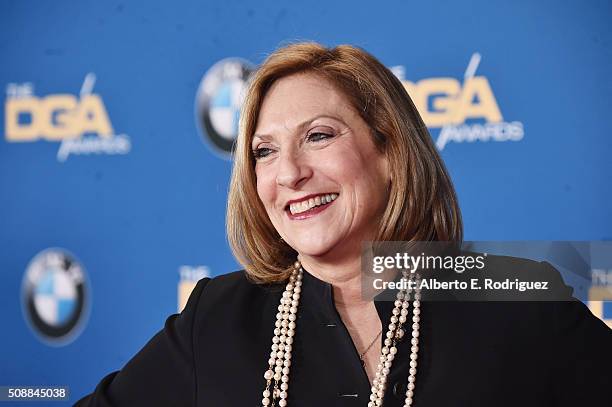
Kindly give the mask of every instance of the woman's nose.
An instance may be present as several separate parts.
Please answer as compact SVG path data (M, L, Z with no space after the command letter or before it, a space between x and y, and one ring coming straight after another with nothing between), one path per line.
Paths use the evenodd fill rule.
M311 169L303 161L299 155L294 152L286 151L285 152L281 152L278 163L276 181L278 185L293 189L299 186L308 178L311 173Z

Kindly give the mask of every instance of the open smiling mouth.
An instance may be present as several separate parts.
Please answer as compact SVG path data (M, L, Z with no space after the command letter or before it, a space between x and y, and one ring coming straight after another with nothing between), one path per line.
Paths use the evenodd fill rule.
M333 202L337 199L338 195L337 193L332 193L330 194L323 194L311 197L306 200L288 205L286 208L286 212L291 219L303 219L316 214L326 209Z

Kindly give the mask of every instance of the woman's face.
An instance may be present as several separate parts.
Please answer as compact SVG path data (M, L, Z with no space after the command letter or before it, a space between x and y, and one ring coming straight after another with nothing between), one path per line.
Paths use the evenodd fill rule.
M326 80L311 73L302 73L281 78L273 84L263 100L252 145L256 161L257 191L271 221L282 238L302 256L319 257L341 256L361 249L361 241L374 239L380 217L386 205L390 180L387 159L375 147L370 128L349 103L345 96Z

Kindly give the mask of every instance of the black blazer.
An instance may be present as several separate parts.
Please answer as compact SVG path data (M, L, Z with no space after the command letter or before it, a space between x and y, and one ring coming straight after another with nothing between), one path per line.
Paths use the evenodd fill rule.
M589 406L608 405L612 365L612 331L580 302L569 298L561 302L423 302L421 306L421 329L414 406L450 407L501 406ZM247 280L243 271L199 281L182 313L169 317L163 329L121 370L105 377L92 394L77 402L76 406L200 406L258 407L261 402L276 313L283 287L254 285ZM332 286L305 272L291 365L288 406L293 407L336 406L368 406L370 384L348 332L335 309ZM384 407L402 407L408 377L410 345L408 338L399 344L398 353L388 377ZM517 259L489 257L489 262L511 263L512 267L525 273L559 273L547 264ZM385 327L388 323L393 303L376 301L375 306Z

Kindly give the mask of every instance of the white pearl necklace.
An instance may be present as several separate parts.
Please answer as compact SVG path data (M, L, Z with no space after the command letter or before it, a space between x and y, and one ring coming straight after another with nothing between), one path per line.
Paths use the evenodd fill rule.
M264 374L266 381L266 386L263 392L262 406L276 406L277 401L279 407L287 407L289 375L290 370L292 345L294 336L302 283L303 271L300 262L296 261L278 307L269 361L269 367ZM386 387L387 378L397 351L397 344L404 335L403 325L406 323L412 290L400 290L397 294L381 354L375 378L372 384L369 407L379 407L383 405L383 400ZM413 400L417 367L420 313L420 279L416 277L416 289L414 293L413 308L410 365L406 395L404 407L408 407L413 404ZM415 281L415 274L410 274L410 280ZM407 273L403 271L403 278L408 277Z

